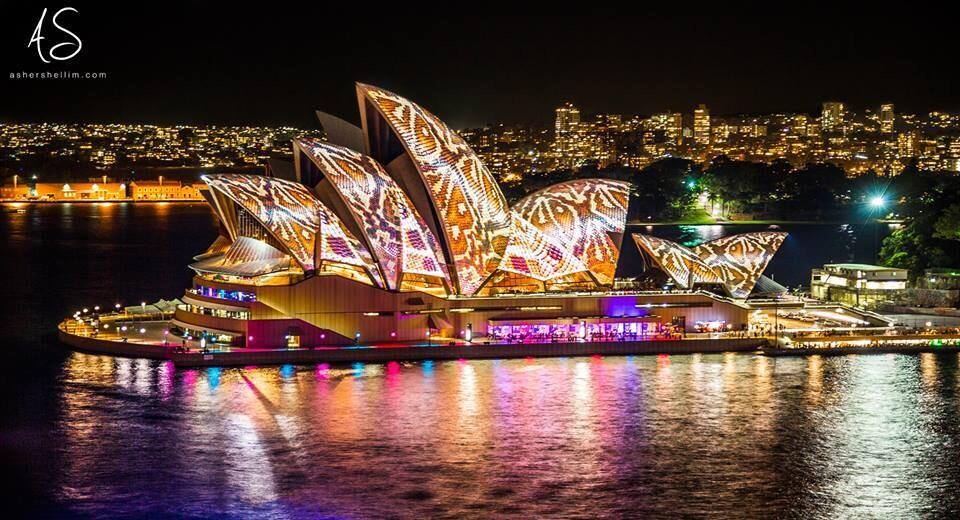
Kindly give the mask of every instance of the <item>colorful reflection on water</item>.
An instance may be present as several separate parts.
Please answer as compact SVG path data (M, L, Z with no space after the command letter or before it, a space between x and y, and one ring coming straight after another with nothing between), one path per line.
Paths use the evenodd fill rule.
M171 364L73 354L66 360L58 390L60 415L54 427L56 458L64 464L50 475L56 500L71 511L85 513L257 516L330 515L339 517L525 515L538 517L655 514L747 514L763 516L914 516L952 512L960 503L952 489L960 474L960 423L957 419L957 355L812 357L775 359L741 354L546 359L194 369L175 369Z
M960 432L957 356L945 355L768 359L736 354L264 367L182 370L163 363L63 353L53 331L61 318L82 307L178 297L192 282L186 265L216 237L216 220L206 205L124 204L32 205L0 216L0 271L5 273L0 352L6 355L0 393L7 398L0 420L0 458L9 476L7 507L43 508L29 516L99 515L287 518L301 516L366 517L557 517L640 516L879 517L956 516L960 509ZM789 286L808 280L810 268L832 261L869 262L888 228L824 224L781 226L791 234L766 272ZM631 227L680 241L704 240L758 226ZM642 266L635 247L624 247L625 276Z

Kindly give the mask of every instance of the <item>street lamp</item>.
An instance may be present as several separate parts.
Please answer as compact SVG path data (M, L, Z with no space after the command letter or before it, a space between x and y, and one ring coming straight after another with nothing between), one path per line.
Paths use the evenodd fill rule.
M887 201L883 195L877 195L870 198L869 202L871 206L877 209L881 209L886 206Z

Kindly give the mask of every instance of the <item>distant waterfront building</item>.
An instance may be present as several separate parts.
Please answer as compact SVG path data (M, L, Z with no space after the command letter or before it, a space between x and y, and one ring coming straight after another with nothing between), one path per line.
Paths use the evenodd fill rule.
M555 130L558 135L571 132L576 131L580 123L580 113L578 108L568 102L563 106L556 109Z
M101 179L91 179L87 182L35 182L13 186L4 185L0 193L0 198L7 200L38 201L83 201L164 200L203 200L203 196L195 185L166 180L161 177L155 181L134 181L129 184L109 179L105 175Z
M164 180L162 176L157 181L133 181L130 185L131 190L130 197L135 200L204 200L198 188L190 184L184 184L179 181Z
M842 131L845 114L845 105L841 102L824 102L822 106L821 125L823 132L831 132Z
M811 276L811 294L814 298L857 306L869 307L889 300L907 287L908 272L904 269L865 264L842 263L825 265L820 269L813 269Z
M880 108L879 118L881 133L892 133L894 130L895 117L894 106L893 104L883 104Z
M127 187L124 183L116 182L67 182L63 183L34 183L27 185L20 185L13 189L3 189L3 199L22 200L37 200L41 201L72 200L82 201L91 200L122 200L127 198Z
M694 122L693 137L696 145L704 147L709 146L711 134L711 122L709 110L704 104L700 104L694 112Z

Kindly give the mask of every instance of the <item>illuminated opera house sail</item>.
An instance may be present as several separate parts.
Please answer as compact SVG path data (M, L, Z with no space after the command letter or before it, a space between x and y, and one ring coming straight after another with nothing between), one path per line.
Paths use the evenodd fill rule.
M357 84L360 127L319 112L328 140L300 139L293 143L294 167L290 175L207 174L205 195L220 222L220 236L191 266L197 275L176 316L176 325L186 331L249 347L421 339L433 335L450 338L536 332L566 337L608 333L633 334L719 322L739 326L745 321L746 307L742 302L783 240L784 233L753 233L720 239L690 248L648 235L632 236L646 258L675 282L677 291L614 290L628 213L631 185L611 179L581 179L559 183L528 195L511 206L491 173L467 143L434 114L398 95L373 86ZM700 289L707 284L721 288L733 301Z

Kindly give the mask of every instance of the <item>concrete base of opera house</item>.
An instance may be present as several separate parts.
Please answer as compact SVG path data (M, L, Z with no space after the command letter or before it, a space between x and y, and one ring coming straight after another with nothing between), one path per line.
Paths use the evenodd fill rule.
M57 331L60 341L75 350L90 353L171 361L177 366L187 367L372 362L472 359L494 359L536 357L569 357L599 355L639 355L744 352L757 351L767 346L767 339L761 338L682 339L674 340L553 343L531 343L475 344L461 343L441 345L319 347L312 349L240 349L223 352L178 352L170 346L109 340L71 334L62 327Z

